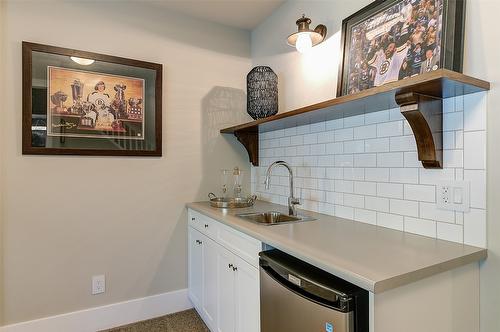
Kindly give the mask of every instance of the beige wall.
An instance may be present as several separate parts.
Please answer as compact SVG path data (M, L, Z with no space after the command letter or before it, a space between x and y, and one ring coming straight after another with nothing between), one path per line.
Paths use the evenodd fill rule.
M252 32L252 59L254 65L266 64L271 66L279 76L280 112L289 110L335 97L340 36L341 20L371 2L370 0L347 1L288 1L279 8ZM467 7L464 73L491 81L492 89L488 94L488 161L487 165L488 175L488 241L489 257L481 266L480 272L481 284L481 332L496 332L500 324L500 316L497 311L500 306L500 236L500 207L498 203L500 199L500 153L496 144L500 139L500 115L497 109L500 104L500 92L497 86L500 79L500 48L497 43L498 35L497 21L500 10L500 0L467 0ZM321 45L312 49L310 53L302 56L285 44L285 36L295 30L294 22L303 12L312 19L312 26L322 23L328 27L329 39Z
M480 308L481 318L481 332L497 332L500 326L500 317L499 313L500 303L500 212L500 170L498 166L500 162L500 151L497 146L500 139L500 115L497 110L500 103L500 91L498 86L500 79L500 67L498 63L500 56L500 49L499 44L491 41L498 40L497 14L500 10L500 2L496 0L473 0L468 2L466 32L466 40L464 72L471 75L488 80L492 83L492 88L488 94L487 143L487 201L488 221L487 225L488 231L488 258L481 266L480 274L481 280Z
M1 135L7 139L0 144L3 158L1 190L3 194L4 286L4 323L8 324L179 289L186 288L186 223L185 202L206 199L206 194L217 187L217 169L238 165L248 170L247 154L234 138L224 138L218 132L218 128L248 119L245 113L245 77L251 66L248 32L202 22L154 8L154 3L144 4L125 2L86 2L14 1L5 3L5 16L1 21L6 28L2 34L6 47L5 96L2 100ZM163 158L25 156L21 154L21 40L74 48L164 64L163 97ZM104 295L90 296L90 276L103 273L107 278L107 290Z
M3 145L4 137L3 132L2 122L0 122L0 327L3 322L3 276L3 230L3 184L3 160L4 156L3 151ZM0 1L0 79L0 100L4 100L4 88L5 80L3 79L4 75L3 69L4 69L4 23L4 3Z

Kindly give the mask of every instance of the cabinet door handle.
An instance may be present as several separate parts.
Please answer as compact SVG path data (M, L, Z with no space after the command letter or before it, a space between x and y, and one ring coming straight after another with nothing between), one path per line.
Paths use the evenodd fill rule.
M197 219L194 217L192 217L191 220L194 221Z
M204 227L207 228L210 226L207 224L205 224Z
M235 265L233 268L233 271L237 271L237 267Z
M197 245L198 244L202 244L202 241L200 240L196 240Z
M228 268L232 268L233 266L233 264L228 264Z

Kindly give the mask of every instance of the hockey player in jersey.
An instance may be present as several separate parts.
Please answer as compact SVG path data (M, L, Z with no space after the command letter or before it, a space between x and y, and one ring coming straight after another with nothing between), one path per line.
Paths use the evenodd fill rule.
M368 61L369 65L375 68L376 72L374 82L374 86L380 86L386 83L398 81L400 69L407 55L410 43L409 41L402 45L396 48L396 42L392 41L386 46L385 50L381 48L372 59Z

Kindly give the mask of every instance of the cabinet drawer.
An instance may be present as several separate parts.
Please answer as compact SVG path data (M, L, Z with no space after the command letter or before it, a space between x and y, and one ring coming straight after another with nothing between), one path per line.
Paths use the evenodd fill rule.
M206 216L195 211L190 209L188 213L189 221L189 225L196 229L202 233L215 240L217 237L217 229L219 226L218 222Z
M235 230L225 225L220 225L217 241L222 245L255 267L259 267L259 252L262 251L262 246L261 242L245 234Z
M247 235L211 218L196 211L188 209L189 225L215 241L252 265L258 268L259 252L262 251L262 243L259 241Z

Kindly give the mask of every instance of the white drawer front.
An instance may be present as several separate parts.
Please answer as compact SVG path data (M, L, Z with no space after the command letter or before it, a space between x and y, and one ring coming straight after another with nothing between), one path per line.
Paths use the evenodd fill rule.
M217 230L220 224L220 223L204 215L190 209L188 213L189 219L189 225L193 227L202 233L206 235L216 241L218 232Z
M211 218L196 211L188 209L189 225L212 239L252 265L258 268L259 252L262 251L262 243L259 241L247 235Z
M233 229L225 225L221 225L219 231L218 242L255 267L259 267L259 252L262 251L262 246L261 242L247 235Z

